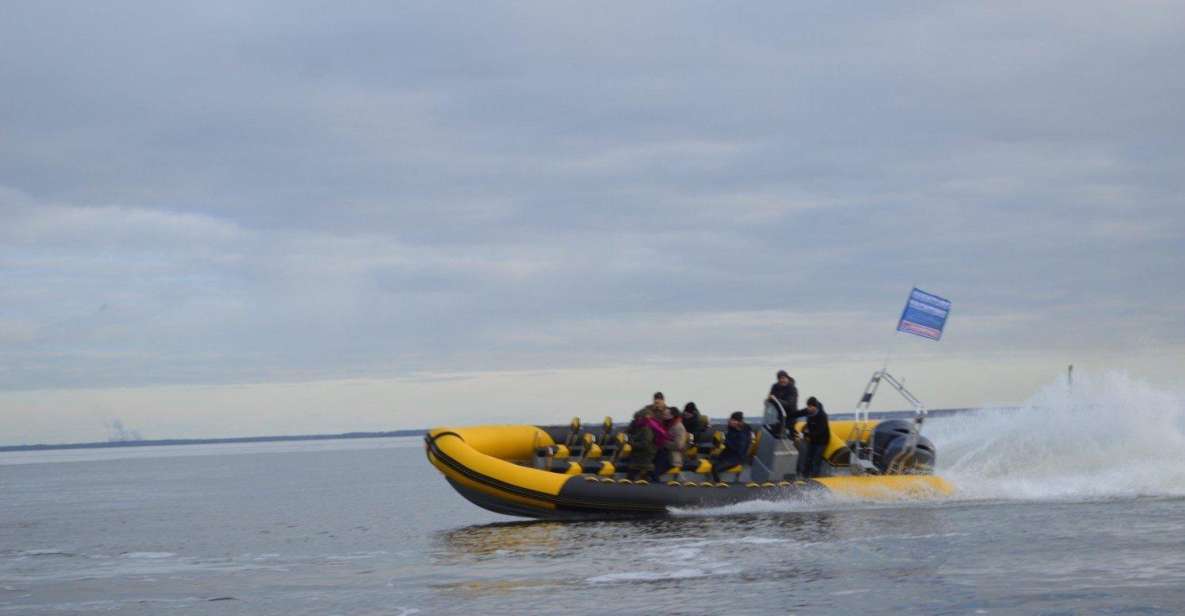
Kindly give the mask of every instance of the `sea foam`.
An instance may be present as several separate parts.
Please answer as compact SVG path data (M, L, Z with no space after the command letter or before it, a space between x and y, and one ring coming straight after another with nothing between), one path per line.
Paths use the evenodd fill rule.
M1015 411L977 411L933 422L925 427L927 436L937 445L939 460L937 471L956 485L961 498L1021 500L1129 498L1139 496L1185 496L1185 396L1161 390L1121 372L1109 372L1099 376L1086 374L1075 379L1072 385L1065 379L1047 385Z

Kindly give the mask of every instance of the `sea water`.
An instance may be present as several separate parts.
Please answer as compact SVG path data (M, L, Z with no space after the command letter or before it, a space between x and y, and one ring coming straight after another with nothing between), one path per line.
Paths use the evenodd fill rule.
M710 510L681 510L662 520L568 523L519 521L482 510L461 499L425 460L421 440L404 438L0 454L0 614L447 614L460 613L769 614L802 613L1184 613L1185 602L1185 399L1115 373L1093 380L1051 384L1017 411L973 413L929 421L924 430L939 449L939 471L960 489L952 500L881 504L826 499L809 502L754 502Z

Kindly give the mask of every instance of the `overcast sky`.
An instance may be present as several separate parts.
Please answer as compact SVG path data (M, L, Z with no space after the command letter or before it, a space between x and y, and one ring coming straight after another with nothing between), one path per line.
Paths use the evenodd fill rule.
M488 420L566 421L571 414L625 416L661 388L675 401L709 400L713 416L756 407L776 368L787 368L834 410L849 408L886 353L933 407L1018 402L1074 361L1099 371L1122 369L1172 388L1185 359L1185 9L1181 2L870 3L257 3L9 2L0 32L0 444L102 439L114 418L150 438L385 429ZM953 300L952 319L940 343L894 335L895 321L913 285Z

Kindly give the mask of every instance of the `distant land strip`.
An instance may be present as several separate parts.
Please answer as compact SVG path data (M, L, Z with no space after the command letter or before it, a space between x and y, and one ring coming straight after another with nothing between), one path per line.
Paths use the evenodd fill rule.
M336 434L294 435L188 439L157 439L92 442L60 444L39 444L0 446L0 452L37 451L133 447L219 444L304 441L421 436L427 433L426 428L377 432L355 432ZM1015 410L1015 407L998 407L990 408L964 407L960 408L932 409L927 411L928 417L943 417L971 411L984 411ZM871 412L870 417L876 419L910 418L915 414L913 410L885 411ZM831 414L833 419L848 419L855 415L851 412Z
M44 444L0 446L0 452L31 451L131 447L189 445L272 442L373 438L419 436L426 434L427 430L423 429L377 432L356 432L337 434L295 435L183 439L154 439L119 441L91 442L63 444Z

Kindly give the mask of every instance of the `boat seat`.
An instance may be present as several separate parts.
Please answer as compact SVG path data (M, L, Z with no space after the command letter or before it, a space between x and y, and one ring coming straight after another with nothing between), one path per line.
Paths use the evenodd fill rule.
M681 467L671 467L662 473L659 478L661 480L673 480L677 481L681 479L683 468Z
M745 458L747 463L751 462L757 451L764 431L759 429L753 433L753 436L751 440L750 446Z
M566 474L580 474L584 471L582 465L578 462L566 460L554 460L543 469L553 473Z
M712 443L711 447L708 451L709 455L714 457L719 455L723 452L725 447L724 442L724 433L718 430L713 433L712 438Z
M613 463L609 461L594 460L588 461L556 460L544 467L544 470L555 473L572 475L579 474L587 474L612 477L617 472L621 470Z
M573 417L570 422L568 435L566 437L564 443L567 447L572 448L578 446L581 442L581 421L579 417Z
M603 452L601 447L597 444L595 436L591 433L585 432L582 438L582 444L581 461L596 460L601 457Z
M617 470L616 466L612 462L596 460L590 461L583 461L579 463L581 474L604 476L612 477ZM567 474L571 471L560 471Z
M617 470L614 464L608 461L604 461L600 463L600 467L596 471L597 475L605 477L613 477Z
M535 455L540 458L557 459L566 459L571 457L572 453L568 446L560 444L544 447L540 447L536 449Z
M606 416L603 421L602 426L602 432L597 444L601 446L604 449L609 447L614 444L614 430L613 421L611 416Z
M632 450L631 446L628 442L628 435L624 432L619 432L615 437L617 448L612 459L614 463L619 465L628 457Z
M740 475L744 470L743 465L738 464L729 468L720 470L718 471L717 476L721 478L722 481L725 481L724 475L733 475L732 482L738 482Z

